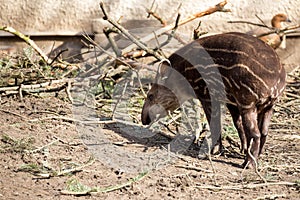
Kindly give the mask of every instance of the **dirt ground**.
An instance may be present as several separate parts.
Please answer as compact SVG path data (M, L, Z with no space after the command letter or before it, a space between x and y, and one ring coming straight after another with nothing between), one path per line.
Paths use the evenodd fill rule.
M0 139L0 199L79 199L215 199L300 199L300 167L299 154L300 146L299 109L289 112L287 108L276 107L271 126L270 134L267 141L265 153L260 157L258 174L253 170L244 170L239 166L243 161L243 157L229 151L223 156L214 156L210 159L201 160L187 153L178 156L163 166L154 168L143 175L144 171L134 172L127 172L112 166L108 165L93 155L81 138L73 119L71 104L62 98L50 96L40 97L28 95L21 100L16 97L2 97L0 104ZM153 141L148 142L135 140L130 141L108 127L102 130L113 139L121 143L114 143L117 148L124 148L141 153L146 153L160 147L161 143ZM295 119L293 124L283 121L287 117ZM225 148L230 149L230 144L225 142ZM84 191L79 195L71 192Z

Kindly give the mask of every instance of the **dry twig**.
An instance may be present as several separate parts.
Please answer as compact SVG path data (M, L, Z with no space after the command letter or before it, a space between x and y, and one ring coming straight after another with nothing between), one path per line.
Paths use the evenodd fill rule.
M205 168L202 168L194 166L186 165L188 166L182 165L175 165L175 167L182 168L189 170L201 171L204 172L209 173L213 173L213 171L204 169Z
M254 163L255 164L254 169L255 169L255 173L259 176L261 180L263 180L264 183L267 183L266 179L259 173L258 169L258 165L257 160L253 155L251 152L251 149L253 144L254 138L251 138L249 146L247 150L248 154ZM248 161L245 166L241 174L241 177L243 177L243 174L245 170L249 165L252 162Z
M95 159L94 158L90 158L89 161L88 161L84 164L77 167L61 171L57 173L57 176L62 176L67 174L76 172L80 171L84 168L91 165L95 162Z
M251 189L258 188L266 186L274 186L279 185L292 186L296 186L297 184L298 183L290 182L270 182L266 183L257 183L259 184L252 183L241 185L231 185L221 186L205 185L199 184L195 186L195 187L203 189L216 190L238 190Z
M193 39L195 40L199 38L203 35L208 33L209 32L204 32L200 31L201 24L201 20L198 25L193 31Z
M0 107L0 112L4 112L10 114L20 117L22 119L26 119L27 117L14 112L8 110L2 109Z
M147 18L150 18L148 17L152 16L156 19L164 26L168 25L167 24L166 21L161 18L154 10L153 12L154 8L155 0L153 0L152 4L149 10L147 7L146 10L148 14Z

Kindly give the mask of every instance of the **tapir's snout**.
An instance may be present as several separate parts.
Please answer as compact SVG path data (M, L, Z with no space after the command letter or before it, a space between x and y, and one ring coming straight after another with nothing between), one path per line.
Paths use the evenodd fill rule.
M155 84L154 84L148 93L147 97L145 100L142 111L141 116L141 120L143 125L147 125L159 118L163 117L167 115L168 111L172 111L176 109L179 105L178 101L176 97L172 91L166 87Z

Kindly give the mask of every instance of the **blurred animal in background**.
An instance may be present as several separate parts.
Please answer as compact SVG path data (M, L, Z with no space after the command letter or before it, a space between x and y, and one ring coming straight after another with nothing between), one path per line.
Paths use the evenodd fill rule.
M279 47L279 46L284 49L285 47L285 35L281 35L278 33L274 33L266 35L262 35L271 31L273 31L266 27L262 27L255 29L248 32L246 33L252 35L259 38L260 39L265 42L273 48L275 49ZM279 30L282 28L281 22L291 22L291 20L286 16L288 15L284 14L280 13L282 14L277 14L272 18L271 22L272 28Z

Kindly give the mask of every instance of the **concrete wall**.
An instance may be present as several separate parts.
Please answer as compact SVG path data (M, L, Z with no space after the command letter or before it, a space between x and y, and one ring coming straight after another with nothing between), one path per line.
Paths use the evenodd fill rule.
M41 34L52 33L56 34L80 32L84 30L88 32L92 30L92 23L93 19L101 17L101 12L99 8L99 1L95 0L71 0L67 1L63 0L0 0L0 24L5 25L12 26L24 32L34 34ZM203 18L203 24L206 29L210 31L221 31L235 29L229 24L225 25L221 22L229 20L246 20L257 21L254 14L258 14L263 20L269 20L275 14L280 12L287 13L294 22L300 23L300 1L294 0L229 0L226 7L231 9L232 13L219 13ZM182 3L181 10L182 18L205 9L220 2L222 0L187 0L183 1L177 0L156 0L155 4L157 7L156 12L169 21L173 21L176 16L176 10L179 4ZM124 20L137 19L146 19L145 7L149 8L152 4L152 0L105 0L105 4L110 14L116 19L123 16ZM244 26L239 26L244 30Z
M97 1L93 0L86 0L82 1L78 0L67 0L69 1L61 0L0 0L0 24L11 26L21 31L32 35L51 34L58 34L82 32L84 30L91 31L91 19L99 17L99 11Z
M7 25L30 35L49 35L53 36L58 35L72 35L79 34L83 31L90 33L97 32L101 32L102 28L107 25L103 20L99 20L102 16L99 6L99 1L93 0L71 0L67 1L63 0L0 0L0 25ZM300 23L300 0L228 0L226 7L231 9L232 13L216 13L212 15L201 18L203 31L215 32L238 31L246 32L254 27L244 24L230 24L226 22L229 20L243 20L259 22L255 15L256 14L260 17L268 24L273 15L280 13L286 13L294 23ZM187 0L183 1L177 0L155 0L155 10L158 14L169 22L173 22L176 18L178 5L181 4L180 12L184 18L191 14L196 13L220 2L222 0ZM126 20L138 19L145 20L147 15L144 8L149 8L154 0L103 0L110 15L117 19L123 17L122 22L126 25ZM190 38L192 29L198 24L199 20L194 21L185 26L181 27L178 31L185 34ZM142 23L134 23L133 25L127 22L127 26L132 29L141 27ZM8 41L8 38L0 39L0 45L8 46L2 40ZM296 40L297 50L300 46L298 40ZM8 34L0 31L0 36ZM137 31L148 31L144 28Z

